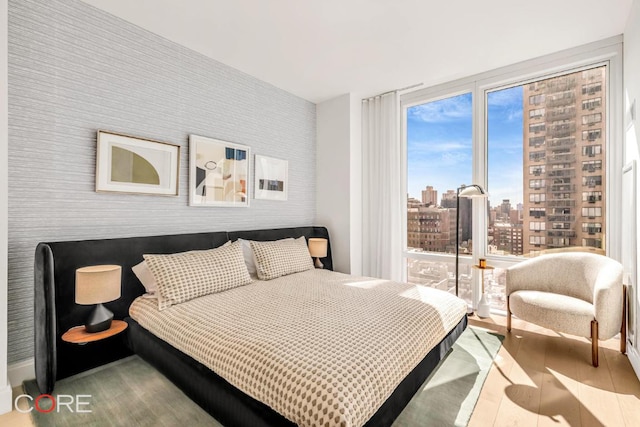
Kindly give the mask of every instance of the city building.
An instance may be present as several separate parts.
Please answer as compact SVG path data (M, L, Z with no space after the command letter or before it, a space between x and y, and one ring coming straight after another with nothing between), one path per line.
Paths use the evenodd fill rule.
M518 223L504 222L495 222L492 226L490 235L494 238L490 243L495 246L496 253L504 254L521 255L523 254L523 226L522 222Z
M407 208L407 245L409 248L422 249L426 251L455 253L455 209L424 206L414 207Z
M439 204L443 207L448 208L456 208L456 201L457 195L455 190L447 190L446 192L442 194L441 204Z
M605 230L605 175L602 168L605 163L606 108L605 103L606 76L604 67L598 67L524 85L523 107L524 159L523 177L524 199L523 204L524 254L548 249L575 246L587 246L603 250Z
M407 206L410 207L418 207L423 205L421 201L412 197L408 196L407 199Z
M472 238L471 234L472 232L472 200L469 198L460 198L460 241L464 242ZM441 207L446 208L453 209L454 221L455 219L455 210L457 206L457 194L455 190L448 190L442 194Z
M502 204L498 206L498 210L499 214L497 220L502 221L506 221L504 222L510 221L511 205L510 200L505 198L502 202Z
M422 190L422 203L428 206L433 206L437 205L438 199L438 192L431 186L427 186L425 190Z

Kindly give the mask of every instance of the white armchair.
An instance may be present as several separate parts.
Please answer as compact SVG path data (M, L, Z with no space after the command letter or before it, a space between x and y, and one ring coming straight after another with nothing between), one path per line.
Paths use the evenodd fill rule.
M592 365L598 367L598 338L605 340L613 337L620 331L623 320L623 268L621 264L608 257L591 253L569 252L543 255L527 260L507 269L506 284L507 306L507 331L511 331L511 314L523 320L560 332L592 338ZM624 354L624 342L621 342L621 350Z

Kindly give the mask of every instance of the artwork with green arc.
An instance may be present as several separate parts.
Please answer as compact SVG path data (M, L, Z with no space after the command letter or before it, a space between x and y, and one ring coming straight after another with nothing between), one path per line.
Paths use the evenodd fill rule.
M138 154L124 148L113 146L112 149L111 175L111 180L117 182L136 183L141 184L160 185L159 173L150 162Z

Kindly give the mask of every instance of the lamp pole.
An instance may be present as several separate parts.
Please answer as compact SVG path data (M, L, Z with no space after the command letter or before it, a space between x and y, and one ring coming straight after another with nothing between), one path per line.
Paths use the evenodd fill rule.
M456 237L456 243L455 247L456 251L455 266L455 292L456 296L459 296L459 278L458 280L459 272L459 230L460 212L459 214L460 208L460 196L459 196L461 188L464 188L464 186L457 188L456 201L456 231L455 229Z
M481 186L474 184L467 186L463 184L457 189L456 198L456 250L455 273L455 286L456 296L459 296L459 245L460 211L460 197L487 197L488 195Z

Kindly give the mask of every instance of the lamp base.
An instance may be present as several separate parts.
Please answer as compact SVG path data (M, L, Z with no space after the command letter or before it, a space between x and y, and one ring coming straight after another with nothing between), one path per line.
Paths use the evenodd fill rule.
M85 327L86 331L90 333L94 333L104 331L110 328L113 317L113 313L105 307L101 304L97 304L89 316L86 322Z
M483 294L478 304L478 306L477 315L482 318L486 318L490 317L490 307L491 309L486 293L483 293Z
M315 260L314 264L315 268L322 269L324 268L324 266L322 262L321 262L319 257L316 257Z

